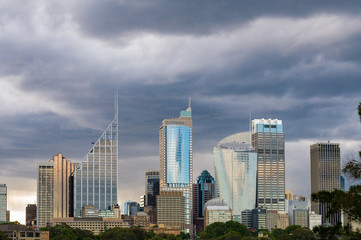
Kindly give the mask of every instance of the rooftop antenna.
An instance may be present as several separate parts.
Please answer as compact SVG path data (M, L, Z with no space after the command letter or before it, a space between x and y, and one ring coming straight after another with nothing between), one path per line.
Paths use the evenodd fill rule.
M118 89L117 87L116 92L114 99L115 97L114 102L114 108L115 118L119 117L118 116Z
M189 97L188 106L187 111L191 111L191 97Z
M250 141L250 145L252 145L252 128L251 113L251 109L249 112L249 133Z

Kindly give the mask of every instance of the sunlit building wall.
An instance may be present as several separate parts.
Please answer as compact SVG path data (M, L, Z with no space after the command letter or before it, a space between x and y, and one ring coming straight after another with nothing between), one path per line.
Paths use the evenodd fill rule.
M254 119L252 122L252 145L257 155L257 207L263 207L269 210L276 210L284 212L285 210L285 136L284 134L282 120L274 119Z
M80 164L77 165L74 172L74 217L80 217L83 206L88 205L93 205L100 210L110 210L113 204L117 204L118 182L118 120L117 103L116 106L115 117L113 120L97 141L93 145Z
M230 136L221 140L214 149L215 171L216 190L219 195L231 209L233 214L234 219L242 222L245 221L251 221L244 218L246 216L251 214L243 214L243 221L242 218L242 211L248 211L254 209L256 204L257 155L249 144L250 140L250 136L248 132L244 133L241 133ZM243 135L245 140L249 143L234 141L240 139L242 140Z

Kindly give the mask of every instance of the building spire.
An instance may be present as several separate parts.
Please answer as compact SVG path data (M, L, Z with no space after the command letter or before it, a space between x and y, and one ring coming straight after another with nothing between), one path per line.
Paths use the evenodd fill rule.
M191 97L189 97L188 106L187 111L191 111Z
M116 93L114 97L114 110L115 118L119 117L118 116L118 87L116 90Z

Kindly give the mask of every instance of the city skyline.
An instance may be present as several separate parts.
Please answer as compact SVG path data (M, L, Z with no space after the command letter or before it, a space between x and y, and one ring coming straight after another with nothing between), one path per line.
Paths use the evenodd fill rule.
M15 0L5 2L0 9L0 85L2 89L0 115L0 183L7 184L8 208L11 212L11 219L25 222L25 206L36 201L37 162L47 162L54 154L61 153L73 162L81 162L85 154L107 126L113 115L112 104L114 89L119 89L119 160L118 203L127 200L139 201L139 195L144 194L144 172L159 164L158 130L162 119L171 117L186 106L188 97L192 97L193 123L193 178L206 169L214 176L212 149L219 140L234 133L248 131L250 110L252 119L282 118L286 135L285 149L286 188L297 194L309 196L310 189L309 146L314 143L331 141L340 144L342 161L350 154L356 154L360 147L360 125L356 110L361 94L360 79L361 71L359 39L361 34L361 3L357 1L317 3L313 1L307 1L300 5L278 1L261 4L233 1L221 2L205 1L172 3L160 0L150 4L143 1L122 2L70 1L66 0L58 3L37 0L24 3Z

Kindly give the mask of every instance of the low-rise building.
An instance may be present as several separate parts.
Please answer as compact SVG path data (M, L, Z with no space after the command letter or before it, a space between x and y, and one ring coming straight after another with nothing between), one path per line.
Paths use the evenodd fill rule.
M135 227L139 227L137 226L144 227L149 227L150 225L150 218L147 213L142 212L138 212L136 216L132 216L133 221L132 222L132 226Z
M267 210L267 215L266 213L267 219L267 229L271 230L277 228L278 226L277 227L278 221L278 211L276 210Z
M13 224L3 224L5 225L0 225L0 231L1 231L5 234L6 234L9 240L49 240L49 231L29 230L25 225Z
M253 228L258 230L259 229L266 229L267 227L267 209L265 208L260 207L252 210L252 214Z
M129 223L119 218L89 218L91 217L85 218L76 218L70 217L68 218L54 218L53 221L53 226L57 225L58 224L65 223L69 226L73 228L79 228L79 229L92 231L95 234L99 234L103 232L107 229L110 229L115 227L119 227L126 228L130 227Z
M309 213L309 228L312 230L315 226L319 226L322 225L322 216L321 214L317 214L313 211Z
M205 211L205 215L204 220L205 228L209 225L216 222L225 222L233 220L232 214L232 210L229 207L224 201L219 198L215 198L210 200L204 205Z
M286 229L289 225L289 221L288 214L285 212L278 212L277 228L284 229Z

